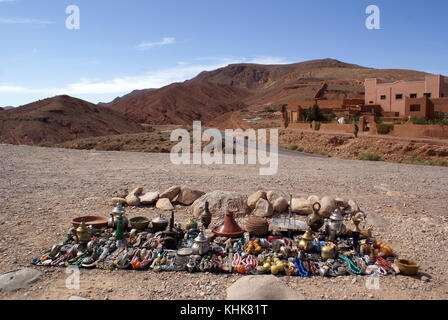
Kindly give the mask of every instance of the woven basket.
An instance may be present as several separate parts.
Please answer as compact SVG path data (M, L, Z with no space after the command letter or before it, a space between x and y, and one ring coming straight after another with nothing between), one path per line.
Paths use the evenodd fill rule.
M269 230L269 224L266 219L260 217L252 216L254 217L249 217L246 221L246 231L250 233L252 235L259 236L263 236L267 234Z

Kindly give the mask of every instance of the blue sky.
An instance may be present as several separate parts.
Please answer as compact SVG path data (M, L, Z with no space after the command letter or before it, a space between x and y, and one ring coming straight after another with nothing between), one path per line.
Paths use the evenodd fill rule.
M386 0L289 0L268 1L262 0L189 0L157 0L0 0L0 106L16 106L59 94L66 94L94 102L107 101L136 89L161 87L170 83L190 79L200 72L239 62L273 64L290 63L323 58L332 58L369 67L411 69L448 75L448 46L445 17L448 12L448 1ZM365 26L367 5L376 5L380 8L381 30L368 30ZM65 12L68 5L77 5L80 10L80 30L68 30L64 24L68 16Z

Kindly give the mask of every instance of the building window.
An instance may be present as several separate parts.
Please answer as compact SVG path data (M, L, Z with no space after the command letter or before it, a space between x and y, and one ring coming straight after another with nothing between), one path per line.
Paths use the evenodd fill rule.
M420 110L420 105L416 104L412 105L410 105L410 111L413 112L419 112Z
M375 102L373 101L369 101L370 104L373 104Z
M401 94L396 94L396 98L397 100L401 100L403 97L403 95Z
M429 98L431 98L431 93L424 93L424 97L425 96Z
M380 99L381 97L381 100L386 100L386 95L381 95Z
M411 95L410 93L410 98L414 99L417 98L417 94L416 93L412 93Z

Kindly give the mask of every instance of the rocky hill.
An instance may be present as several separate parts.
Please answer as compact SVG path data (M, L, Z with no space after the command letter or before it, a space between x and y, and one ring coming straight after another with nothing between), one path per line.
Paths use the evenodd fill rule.
M100 136L116 134L145 132L141 125L127 119L117 112L111 109L100 107L85 101L67 96L57 96L12 109L0 112L0 143L25 144L29 144L33 145L47 142L56 143L64 141L95 136Z

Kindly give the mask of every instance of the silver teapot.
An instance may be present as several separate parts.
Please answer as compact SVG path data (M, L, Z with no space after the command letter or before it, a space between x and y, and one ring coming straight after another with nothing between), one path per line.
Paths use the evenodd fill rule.
M343 222L344 218L343 218L341 209L340 208L336 208L332 213L329 219L325 226L325 232L329 235L330 239L330 241L334 241L337 237L342 235L345 234L346 230L346 226Z
M117 226L118 221L117 217L121 215L123 219L123 224L125 228L125 230L128 226L128 222L129 223L128 219L125 215L125 210L121 202L118 202L116 206L110 215L110 217L108 223L108 227L111 228L116 228Z
M205 237L203 232L200 232L198 236L194 239L194 243L191 248L193 250L193 254L202 255L206 254L209 251L210 247L209 240Z

